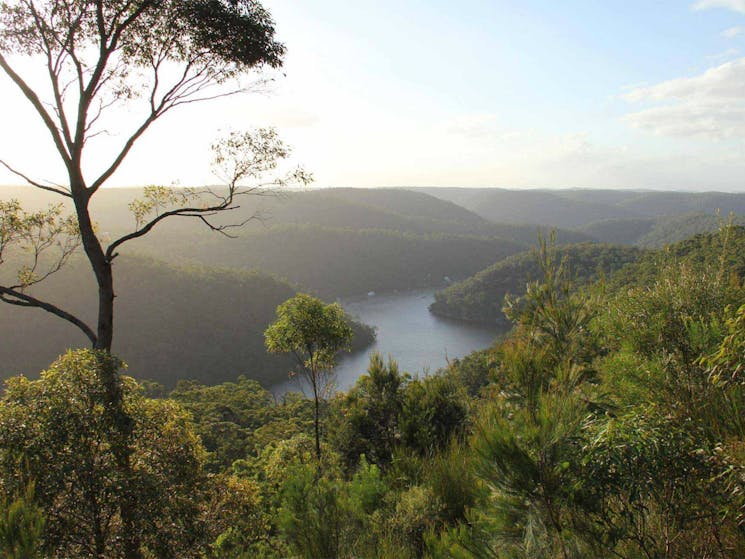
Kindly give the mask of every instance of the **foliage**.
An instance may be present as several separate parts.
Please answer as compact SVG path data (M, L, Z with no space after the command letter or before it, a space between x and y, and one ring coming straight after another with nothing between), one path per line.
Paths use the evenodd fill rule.
M525 293L527 283L542 278L542 271L536 250L532 250L514 255L499 261L469 278L437 293L430 309L434 314L466 320L486 322L495 322L504 321L503 304L506 295L520 296ZM590 283L638 259L642 253L639 249L628 247L585 243L557 248L556 261L563 261L565 272L578 285Z
M0 200L0 265L5 264L9 259L21 261L15 265L16 277L8 280L17 282L10 289L24 290L54 274L62 268L80 244L77 223L74 217L62 215L64 211L61 204L53 205L44 210L32 211L24 211L18 200L12 199L8 201Z
M728 505L727 491L721 475L722 462L707 444L707 436L691 420L681 424L668 417L658 417L653 408L636 410L625 416L607 421L593 436L584 452L582 478L583 518L577 523L584 527L586 537L593 539L598 550L613 550L622 557L704 556L712 552L729 557L722 547L736 544L737 536L728 522L723 522L719 512Z
M319 373L323 371L328 371L333 367L338 352L347 348L353 334L347 323L345 313L339 304L326 305L318 299L301 293L281 304L277 309L277 319L267 328L265 335L267 350L273 353L294 353L303 372Z
M701 361L709 367L710 381L717 385L724 386L733 383L745 384L743 356L745 356L745 305L741 305L733 315L727 318L725 323L726 335L713 355L704 357Z
M386 366L379 353L373 353L370 358L367 373L359 378L352 389L334 403L341 416L338 420L332 436L335 446L343 457L347 469L353 471L362 456L372 464L385 468L392 461L394 449L400 437L399 419L403 409L404 387L410 380L408 376L400 373L396 362L390 358Z
M224 474L211 478L206 509L210 515L206 522L210 538L214 540L210 547L210 559L234 559L263 553L272 546L269 536L271 522L265 510L261 488L257 481Z
M475 397L480 393L481 389L488 385L492 379L492 375L498 365L498 358L495 352L491 349L487 349L474 352L463 357L454 359L448 363L447 374L453 377L455 381L465 387L470 397Z
M25 485L21 494L12 498L5 496L0 500L0 555L5 559L42 559L41 550L45 524L45 518L40 506L36 503L34 482L30 482Z
M244 459L261 451L264 441L258 440L257 431L273 421L302 415L303 409L299 406L288 406L276 405L271 395L256 382L240 376L237 381L210 387L193 382L181 381L169 396L190 412L202 441L209 453L208 464L210 468L217 472L223 471L231 466L236 460Z
M320 435L320 400L323 396L338 353L342 350L348 350L353 333L342 307L336 303L326 305L319 299L300 293L277 307L277 319L265 330L266 349L271 353L290 353L294 356L302 374L312 389L314 398L316 453L319 462L321 458Z
M319 478L317 469L311 466L297 468L284 486L282 504L279 514L279 523L288 542L294 551L303 559L330 558L340 557L345 516L342 506L339 483L324 477Z
M54 556L117 557L122 553L119 516L122 499L134 499L139 511L137 528L143 545L154 553L185 556L196 551L202 531L198 498L204 481L202 472L203 450L186 414L176 403L166 400L148 400L142 397L131 378L122 377L124 407L133 422L132 468L128 471L119 467L112 449L121 435L106 410L106 389L99 372L104 355L93 351L77 351L63 356L35 382L20 377L9 379L0 409L0 461L2 465L2 485L10 491L19 491L22 477L17 465L19 456L23 457L27 472L36 482L36 496L47 520L45 539L46 551Z
M122 556L115 536L121 529L117 501L130 494L141 512L137 525L142 552L153 557L196 557L213 559L295 557L447 558L577 558L670 559L677 557L739 558L745 554L745 422L742 415L745 387L741 381L743 333L741 230L733 228L678 244L632 265L640 274L625 285L626 270L595 286L577 286L562 248L547 240L539 245L535 276L520 298L506 300L513 330L491 348L450 363L446 369L415 379L375 354L354 387L326 402L291 393L278 401L247 377L215 387L182 381L168 397L150 401L130 377L121 377L125 408L133 421L132 478L128 480L110 448L121 437L111 425L95 353L70 354L35 381L12 379L0 407L0 482L5 495L22 495L28 475L36 482L36 498L24 498L23 507L40 512L47 523L41 541L48 556L96 556L82 548L96 525L89 497L110 517L104 556ZM298 306L287 304L286 322L269 336L286 348L307 349L315 334L337 330L314 317L329 306L303 295ZM307 353L297 366L329 365ZM73 515L86 515L82 525L72 522ZM312 432L330 434L322 444Z
M468 417L468 400L465 390L447 375L432 375L408 383L403 394L402 410L400 420L401 441L408 448L422 455L427 455L446 449L452 438L461 435L465 432Z

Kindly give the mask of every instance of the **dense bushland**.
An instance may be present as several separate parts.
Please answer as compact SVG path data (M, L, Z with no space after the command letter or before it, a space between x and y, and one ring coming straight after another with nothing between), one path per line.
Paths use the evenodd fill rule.
M502 310L505 295L523 295L528 282L540 277L541 271L536 257L537 252L533 250L520 253L499 261L465 280L454 284L435 294L435 302L430 306L430 310L437 315L465 320L484 322L502 322L506 320ZM568 245L561 248L562 265L568 268L566 272L579 284L588 283L619 269L639 258L642 253L639 249L614 245L584 243L576 245Z
M522 297L507 299L505 312L514 329L491 348L471 355L426 378L414 378L376 355L353 389L322 401L321 458L314 451L312 402L294 393L278 401L249 379L211 387L194 382L180 383L170 395L123 377L127 407L137 435L132 457L138 482L126 484L132 494L120 495L116 487L117 468L106 449L117 442L100 405L96 353L69 353L36 381L17 378L9 381L0 408L0 486L5 494L0 527L11 502L40 523L15 521L16 533L43 556L97 557L95 545L104 545L107 557L118 557L116 499L129 498L147 510L140 520L141 546L146 557L238 558L242 557L507 558L739 558L745 554L745 440L743 362L745 313L740 229L729 227L716 234L698 237L665 252L647 256L605 282L577 285L562 262L562 251L545 242L534 256L536 273ZM66 530L71 518L94 518L97 510L108 521L102 525L91 521Z

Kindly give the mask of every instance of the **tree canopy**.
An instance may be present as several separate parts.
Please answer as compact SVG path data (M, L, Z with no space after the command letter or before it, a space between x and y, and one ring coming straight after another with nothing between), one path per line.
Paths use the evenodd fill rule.
M353 334L342 307L338 304L324 304L320 299L300 293L283 303L277 309L277 319L265 331L267 351L274 353L289 353L294 356L302 374L311 386L315 403L315 419L316 453L319 460L321 456L319 421L319 401L322 397L339 351L349 348Z

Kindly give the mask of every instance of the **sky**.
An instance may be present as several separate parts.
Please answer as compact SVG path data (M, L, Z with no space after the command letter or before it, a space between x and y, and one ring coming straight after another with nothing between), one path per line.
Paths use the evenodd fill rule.
M354 0L263 0L275 19L279 39L287 45L287 55L281 72L270 74L271 83L249 94L178 109L153 126L109 183L115 185L215 183L210 167L209 145L224 131L274 125L293 150L292 159L314 174L316 187L443 186L533 188L611 188L745 191L745 0L563 0ZM65 177L43 128L5 76L0 76L0 117L5 134L0 134L0 157L35 178L63 182ZM92 140L87 164L92 173L127 135L135 109L116 115L105 134ZM0 171L0 183L19 183L14 176ZM34 76L30 61L19 61L20 67Z

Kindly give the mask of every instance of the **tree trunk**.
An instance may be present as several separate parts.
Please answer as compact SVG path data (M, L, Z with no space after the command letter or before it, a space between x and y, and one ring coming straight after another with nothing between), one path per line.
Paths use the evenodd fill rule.
M79 181L77 185L71 188L73 195L83 247L97 281L98 291L98 309L97 340L93 348L107 351L111 350L113 339L113 315L114 299L113 276L111 263L107 261L104 251L96 234L88 209L88 196L83 182Z
M113 276L111 264L107 262L103 263L101 277L98 281L99 300L96 349L101 349L110 352L113 341L114 290L113 285Z
M312 382L314 397L314 417L315 439L316 456L318 461L318 465L320 469L321 456L320 439L319 416L319 400L317 384L317 378L315 373L311 373L312 377Z
M88 208L89 198L82 180L71 180L71 190L75 204L82 243L93 272L96 278L98 289L98 311L97 338L94 348L103 352L99 360L98 372L106 391L107 408L106 412L111 426L111 448L122 487L119 497L119 509L122 525L122 539L124 558L129 559L142 559L141 542L138 524L136 491L132 486L133 477L131 459L133 452L133 423L124 406L119 369L110 355L113 340L114 294L112 265L107 259L95 231Z

